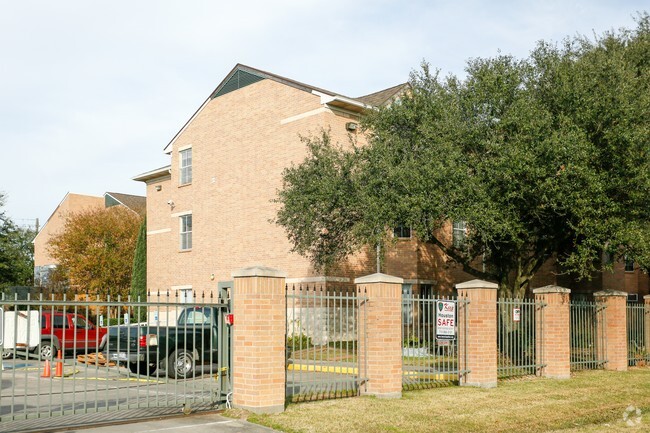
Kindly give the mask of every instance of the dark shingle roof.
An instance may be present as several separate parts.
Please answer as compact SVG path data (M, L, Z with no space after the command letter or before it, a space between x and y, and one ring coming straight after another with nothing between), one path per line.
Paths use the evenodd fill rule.
M120 193L110 192L105 193L109 195L126 207L132 210L138 214L143 217L146 215L146 197L134 195Z
M355 99L364 103L365 104L375 107L386 105L392 98L401 93L408 88L409 84L407 83L403 83L374 93L354 98Z

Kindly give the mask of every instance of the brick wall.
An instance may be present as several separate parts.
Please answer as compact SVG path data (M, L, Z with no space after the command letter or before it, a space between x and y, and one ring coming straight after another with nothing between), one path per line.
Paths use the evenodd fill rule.
M460 381L460 385L486 387L495 387L497 383L497 292L497 285L485 281L473 280L468 282L457 284L458 296L458 351L459 369L462 375Z
M34 241L34 266L41 266L57 264L55 260L50 255L48 251L48 241L55 235L60 233L64 228L68 214L82 211L104 207L104 198L102 197L68 193L47 221L38 234Z
M281 184L282 170L293 162L300 162L306 155L306 148L299 137L319 134L322 128L330 128L332 139L343 144L348 143L348 134L344 124L355 117L322 108L319 96L266 79L211 100L176 140L171 155L171 176L168 184L162 188L161 200L150 201L148 208L149 220L164 221L165 214L170 223L159 226L169 228L170 257L164 257L157 247L158 241L149 249L150 261L164 260L171 273L150 270L149 288L182 285L190 285L198 290L216 288L218 281L230 279L231 269L262 263L283 270L293 277L317 276L307 259L290 252L291 246L282 228L269 222L276 214L277 204L271 202ZM188 252L179 252L177 247L179 224L174 214L190 211L193 216L193 249ZM191 185L179 186L178 150L191 145L193 162L193 177ZM171 199L175 205L172 211L166 204ZM158 226L150 225L149 232L156 230Z
M536 364L545 366L541 369L540 374L545 377L560 379L569 379L570 373L570 289L550 285L533 290L536 303L544 305L536 308L535 317L536 335L535 339L536 345Z

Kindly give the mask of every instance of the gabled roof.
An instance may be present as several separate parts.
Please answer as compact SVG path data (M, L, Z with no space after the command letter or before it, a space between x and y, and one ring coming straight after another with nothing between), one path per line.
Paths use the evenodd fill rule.
M371 106L376 107L387 105L387 103L393 100L397 96L408 90L411 86L407 83L403 83L387 89L382 90L378 92L373 93L355 98L355 99L364 103Z
M101 199L101 197L97 196L93 196L82 194L67 192L63 198L55 208L54 210L48 218L46 222L40 227L39 231L36 235L32 241L32 243L35 243L36 239L44 230L50 221L57 213L61 207L64 202L71 196L83 196L92 198Z
M120 193L110 192L106 192L104 196L105 198L106 207L109 207L106 202L106 198L109 197L116 201L118 203L133 211L142 217L146 216L146 197L134 195Z
M359 98L352 98L327 90L296 81L282 76L240 64L237 64L227 75L166 146L164 150L165 154L171 152L173 144L184 130L211 100L264 79L269 79L322 97L320 103L356 112L362 112L367 109L383 105L408 85L403 84Z

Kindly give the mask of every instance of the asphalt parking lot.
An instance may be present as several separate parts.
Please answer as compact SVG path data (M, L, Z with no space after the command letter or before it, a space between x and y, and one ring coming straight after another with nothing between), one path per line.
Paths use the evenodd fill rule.
M10 359L1 361L3 368L0 372L0 420L4 431L40 431L56 424L70 425L79 422L91 422L95 425L108 422L121 422L136 419L213 411L225 404L225 396L221 392L223 376L210 373L215 370L204 366L195 377L183 380L168 379L162 370L152 377L134 375L126 367L91 365L77 362L75 358L68 357L60 364L61 377L42 377L45 369L45 362L32 359ZM51 365L52 375L58 367Z

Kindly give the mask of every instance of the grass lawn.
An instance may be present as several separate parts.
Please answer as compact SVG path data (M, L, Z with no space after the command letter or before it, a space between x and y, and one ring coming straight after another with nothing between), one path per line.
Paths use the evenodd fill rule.
M273 415L245 415L250 421L290 433L324 432L349 433L401 432L406 433L431 432L560 432L571 433L594 432L650 432L650 368L633 368L626 372L586 371L577 373L569 380L557 380L534 378L501 381L495 389L482 389L463 387L452 387L404 392L402 399L380 399L369 396L289 405L284 413ZM624 413L630 405L641 410L640 423L630 428L624 421ZM632 413L631 419L638 421L636 413ZM236 410L225 415L237 416Z

